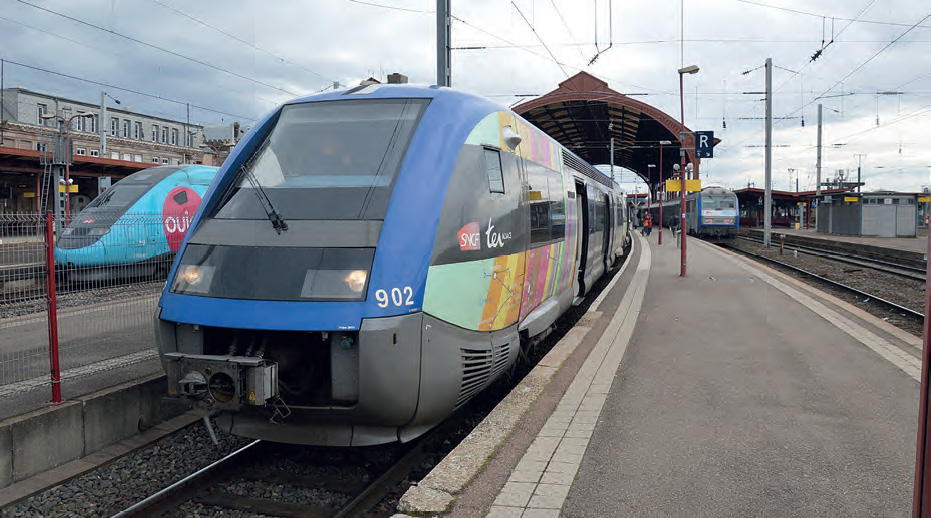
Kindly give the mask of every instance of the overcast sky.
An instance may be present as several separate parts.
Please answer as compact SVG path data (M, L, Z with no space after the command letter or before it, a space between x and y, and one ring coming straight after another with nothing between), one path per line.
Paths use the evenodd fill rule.
M823 104L823 177L834 177L837 169L847 169L855 179L859 153L866 190L885 189L915 191L931 183L931 145L927 144L931 118L931 6L927 0L685 0L491 0L452 0L452 87L489 97L505 107L556 88L558 83L582 69L608 82L610 87L679 117L678 67L695 64L702 70L685 78L685 123L694 130L711 130L724 141L715 148L715 158L701 162L704 185L763 186L764 174L764 60L773 58L774 113L773 188L794 191L796 175L802 190L815 188L817 104ZM435 0L199 0L0 0L0 58L5 59L3 83L96 103L103 88L133 110L183 120L190 103L192 122L208 125L236 121L249 125L282 102L339 84L352 86L370 75L382 80L390 72L402 72L414 83L433 84L435 80ZM105 87L50 72L110 85Z

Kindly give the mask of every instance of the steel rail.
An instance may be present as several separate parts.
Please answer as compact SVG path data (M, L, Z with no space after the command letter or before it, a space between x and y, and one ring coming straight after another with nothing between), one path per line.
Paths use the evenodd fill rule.
M111 518L125 518L135 516L151 516L163 508L171 505L173 500L187 501L191 498L191 494L204 485L209 485L208 480L234 462L238 462L246 453L252 452L255 447L262 444L262 440L256 440L188 476L116 514Z
M861 290L807 271L792 265L751 252L734 247L723 243L721 246L734 250L740 253L750 255L771 263L784 267L834 286L868 298L913 317L924 319L924 313L903 306Z
M867 267L882 272L900 276L922 282L926 281L925 275L916 275L909 272L916 272L925 273L924 269L896 263L870 258L855 254L801 245L793 243L794 244L785 244L785 248L794 249L807 254L828 259L847 264ZM742 236L738 238L757 243L763 242L752 237ZM900 270L898 271L878 267L867 263L873 263L893 268Z

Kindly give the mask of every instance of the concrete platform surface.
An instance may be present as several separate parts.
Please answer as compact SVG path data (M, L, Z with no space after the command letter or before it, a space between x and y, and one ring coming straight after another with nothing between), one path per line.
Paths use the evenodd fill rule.
M467 484L449 490L444 504L429 510L411 505L400 510L413 515L487 517L720 516L906 516L910 514L917 420L920 339L897 329L859 309L772 270L697 240L690 240L688 278L679 277L679 251L673 246L657 246L653 235L636 260L636 269L612 290L592 324L576 354L570 357L534 405L523 412L512 432ZM443 463L428 478L443 479ZM557 382L563 374L572 378L560 388Z

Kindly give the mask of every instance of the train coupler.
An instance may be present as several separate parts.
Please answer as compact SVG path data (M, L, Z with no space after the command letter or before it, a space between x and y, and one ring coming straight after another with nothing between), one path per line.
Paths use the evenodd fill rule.
M170 395L197 398L211 410L239 410L243 405L262 406L278 398L278 364L267 359L251 357L203 355L176 353L165 353Z

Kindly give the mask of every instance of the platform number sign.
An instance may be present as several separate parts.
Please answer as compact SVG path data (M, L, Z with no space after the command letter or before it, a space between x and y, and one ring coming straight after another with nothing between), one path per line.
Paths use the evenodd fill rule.
M714 141L713 131L695 131L696 147L696 153L699 158L713 158L713 139Z

